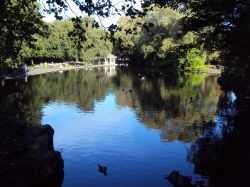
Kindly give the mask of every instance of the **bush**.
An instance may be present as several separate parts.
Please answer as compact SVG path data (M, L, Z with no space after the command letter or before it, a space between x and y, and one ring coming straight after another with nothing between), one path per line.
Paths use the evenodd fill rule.
M205 61L201 56L201 50L196 48L191 48L193 49L188 50L184 57L180 58L178 62L179 64L179 68L184 70L187 71L201 71L205 69Z

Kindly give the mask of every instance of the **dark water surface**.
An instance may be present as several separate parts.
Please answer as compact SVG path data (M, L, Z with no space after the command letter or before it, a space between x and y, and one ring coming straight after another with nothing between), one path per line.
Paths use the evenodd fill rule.
M227 108L222 115L217 111L222 96L232 99L228 102L234 103L235 95L231 93L226 94L221 91L217 81L218 76L201 74L177 75L155 72L134 72L124 69L110 67L88 70L80 70L29 77L27 81L23 80L2 81L1 113L7 113L24 119L31 123L38 124L49 124L55 129L54 142L54 147L61 152L64 160L64 176L63 187L109 187L113 186L126 187L148 187L155 186L159 187L173 186L165 177L177 169L182 176L192 176L192 184L208 185L208 173L198 167L201 159L197 159L199 140L208 135L218 138L222 137L222 126L227 121L220 116L236 115L234 109ZM98 171L98 164L108 167L107 176Z

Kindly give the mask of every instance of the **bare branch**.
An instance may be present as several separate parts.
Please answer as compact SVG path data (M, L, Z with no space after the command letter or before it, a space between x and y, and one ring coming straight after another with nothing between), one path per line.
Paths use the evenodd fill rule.
M70 9L72 13L73 12L74 13L77 18L77 15L73 9L71 7L67 1L68 0L65 0L65 2Z

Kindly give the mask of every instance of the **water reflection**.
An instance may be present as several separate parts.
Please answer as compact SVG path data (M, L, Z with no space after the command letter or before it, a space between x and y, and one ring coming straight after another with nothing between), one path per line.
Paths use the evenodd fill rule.
M62 73L64 74L56 73L47 75L43 75L29 78L30 80L26 83L22 80L8 80L8 84L1 88L1 113L4 114L5 113L9 115L14 116L17 118L22 118L31 123L39 124L41 120L42 115L41 111L43 106L50 102L59 102L76 103L78 107L84 111L92 112L94 107L94 102L103 99L108 90L111 85L111 81L109 78L102 76L90 71L70 71Z
M166 73L154 72L132 72L126 69L111 67L107 68L97 68L90 70L76 70L59 73L29 77L27 82L19 79L16 85L14 80L8 80L0 89L1 96L0 100L1 114L14 116L35 124L51 124L55 130L55 143L56 149L62 150L65 166L65 178L63 186L162 186L172 185L163 177L173 170L178 170L184 176L193 176L197 181L201 180L200 174L208 175L196 169L192 162L196 164L194 157L186 159L188 150L192 150L192 156L196 155L193 142L205 133L204 129L210 129L209 123L217 115L219 98L222 94L216 82L217 77L201 74L172 76ZM95 168L99 163L109 167L108 175L105 179Z
M218 114L213 122L208 122L201 135L192 145L189 154L188 159L195 164L194 171L203 175L210 177L210 186L248 186L249 182L247 169L249 169L250 161L250 148L248 131L249 133L249 124L247 121L249 117L249 102L244 101L242 100L236 103L236 96L233 91L221 96L218 105L220 110L219 110Z
M121 74L117 76L115 81L120 87L116 94L117 96L117 103L122 106L127 106L135 110L138 117L144 124L150 128L161 129L162 135L161 134L162 139L172 141L176 139L183 141L190 141L196 138L200 131L202 123L211 120L214 116L217 110L217 104L220 93L220 89L216 82L217 76L195 75L180 76L175 86L173 85L169 86L167 82L163 79L150 79L148 78L142 81L138 77L131 74Z

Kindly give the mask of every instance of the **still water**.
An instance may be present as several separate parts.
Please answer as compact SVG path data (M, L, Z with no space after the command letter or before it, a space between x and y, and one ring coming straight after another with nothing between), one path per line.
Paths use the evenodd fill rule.
M1 86L10 89L9 83L19 88L12 88L13 93L5 96L4 101L6 106L3 110L15 116L21 117L33 124L49 124L55 129L54 140L54 147L61 152L64 162L64 174L63 187L107 187L111 186L130 187L173 186L165 177L174 170L178 170L181 175L192 177L192 183L208 185L208 178L196 171L192 158L193 143L203 135L206 124L212 121L219 121L217 110L219 98L223 93L217 83L218 76L201 74L178 75L149 71L131 71L114 67L101 68L53 73L31 77L26 80L6 82ZM107 176L98 171L98 164L108 167Z

